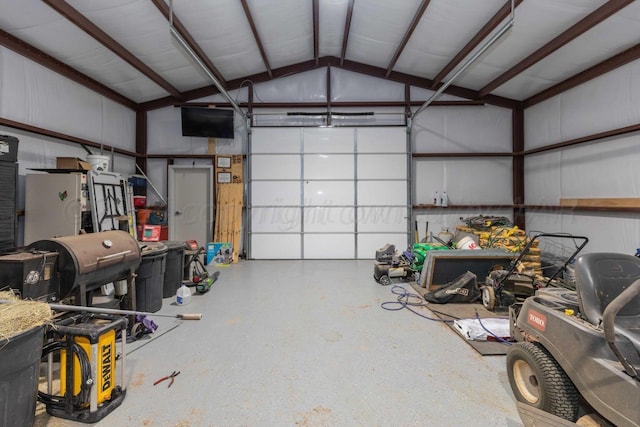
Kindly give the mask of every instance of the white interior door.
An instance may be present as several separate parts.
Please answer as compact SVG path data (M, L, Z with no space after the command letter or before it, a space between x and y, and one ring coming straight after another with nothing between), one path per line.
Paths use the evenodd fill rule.
M168 181L168 213L169 239L176 241L196 240L201 247L212 241L213 231L213 209L214 205L213 184L213 167L200 165L192 166L183 166L176 165L169 166Z
M249 257L255 259L373 259L376 250L389 242L403 249L408 243L408 177L406 146L406 128L402 127L371 128L254 128L252 132L250 163L250 238Z

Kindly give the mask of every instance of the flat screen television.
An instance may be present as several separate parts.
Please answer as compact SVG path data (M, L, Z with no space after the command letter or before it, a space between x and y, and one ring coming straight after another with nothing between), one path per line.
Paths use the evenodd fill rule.
M234 111L232 110L192 107L181 107L182 135L185 136L203 137L224 138L234 138Z

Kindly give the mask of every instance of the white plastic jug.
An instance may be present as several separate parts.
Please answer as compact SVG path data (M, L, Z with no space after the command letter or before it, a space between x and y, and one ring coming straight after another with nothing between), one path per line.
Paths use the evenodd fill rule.
M442 227L441 231L442 232L438 233L438 238L444 242L448 245L453 239L454 235L450 232L448 227Z
M184 283L178 288L176 296L176 303L179 305L186 305L190 303L191 299L191 291Z

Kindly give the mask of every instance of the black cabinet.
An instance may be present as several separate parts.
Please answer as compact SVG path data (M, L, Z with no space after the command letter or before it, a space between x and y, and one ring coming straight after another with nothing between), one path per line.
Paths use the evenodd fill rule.
M0 253L6 252L14 250L16 246L17 224L17 216L16 218L18 164L13 162L0 161Z

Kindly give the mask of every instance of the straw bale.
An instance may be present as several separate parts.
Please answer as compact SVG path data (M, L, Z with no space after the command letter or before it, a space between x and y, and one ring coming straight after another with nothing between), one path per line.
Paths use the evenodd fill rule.
M52 313L49 304L42 302L18 299L12 292L0 292L0 324L0 346L3 341L11 339L14 336L33 328L48 322L52 319Z

